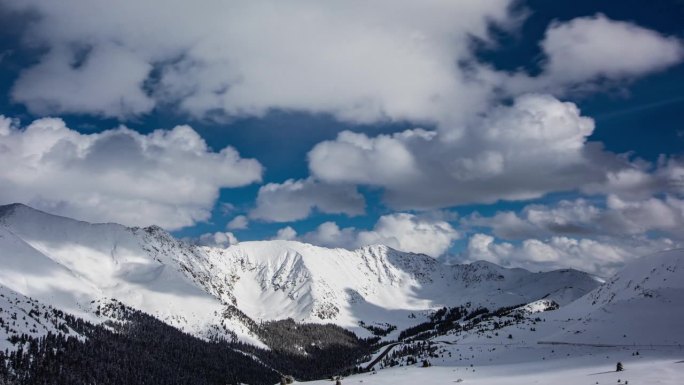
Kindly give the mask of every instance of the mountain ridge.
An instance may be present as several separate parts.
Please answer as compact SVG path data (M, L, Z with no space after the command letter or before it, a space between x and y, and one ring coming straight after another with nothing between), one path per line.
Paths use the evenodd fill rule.
M243 316L258 321L292 318L297 322L334 323L363 336L373 336L367 328L360 325L393 325L398 331L419 322L436 308L469 304L494 308L532 302L546 297L564 305L594 289L599 283L592 275L568 269L539 273L534 273L521 269L507 269L487 262L459 265L445 265L424 254L404 253L382 245L367 246L354 250L332 249L291 241L261 241L243 242L227 248L214 248L187 244L157 226L131 228L111 223L93 224L43 212L22 204L0 206L0 260L13 267L12 272L0 273L0 285L97 322L87 304L102 298L114 298L132 307L149 313L172 325L204 338L213 336L234 337L256 345L260 343ZM44 266L43 272L35 273L36 266Z

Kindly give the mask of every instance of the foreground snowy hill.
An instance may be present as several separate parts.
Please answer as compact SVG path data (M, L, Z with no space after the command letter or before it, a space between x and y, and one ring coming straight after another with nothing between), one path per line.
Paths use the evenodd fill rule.
M641 384L680 384L684 371L684 250L670 250L641 258L631 263L594 291L567 306L556 309L545 299L480 320L460 321L461 327L422 341L407 341L389 347L384 359L374 365L375 371L345 378L343 383L403 384L428 383L519 384L593 384L618 383ZM625 372L615 372L618 361L625 367ZM433 367L421 368L422 360L428 360Z
M572 342L616 344L684 345L684 257L684 250L680 249L661 252L641 258L628 265L604 284L586 296L554 314L555 319L571 318L578 320L567 329L548 336L548 340Z
M684 362L675 354L665 354L648 359L628 361L632 358L628 351L621 354L614 354L607 360L599 361L585 351L580 357L566 358L554 362L529 360L521 364L493 364L486 366L437 366L422 368L418 366L400 367L356 375L341 380L343 384L404 385L429 384L517 385L544 384L562 385L593 384L638 384L680 385L684 374ZM615 372L616 360L624 359L627 370L623 372ZM327 385L332 384L328 379L304 383L308 385ZM525 351L513 349L512 354L525 354Z
M425 255L400 252L384 246L371 246L356 250L329 249L296 242L280 241L246 242L225 249L193 246L177 240L158 227L130 228L115 224L92 224L44 213L20 204L0 206L0 285L93 322L102 321L93 315L93 304L113 298L131 307L151 314L169 324L201 337L236 335L240 340L260 344L253 330L253 322L291 318L299 321L337 324L369 337L372 327L377 333L395 336L402 329L422 321L432 310L445 306L465 305L494 308L528 303L543 298L565 305L595 288L600 282L596 277L569 269L535 274L521 269L507 269L485 262L462 265L446 266Z

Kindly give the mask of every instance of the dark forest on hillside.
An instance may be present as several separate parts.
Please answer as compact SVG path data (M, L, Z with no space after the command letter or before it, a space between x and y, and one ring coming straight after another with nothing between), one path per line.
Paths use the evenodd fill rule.
M235 383L274 384L285 374L303 380L318 379L355 370L355 364L371 352L371 341L360 340L352 333L334 325L298 324L291 320L269 322L259 326L259 335L272 349L267 350L232 341L204 341L170 326L149 315L122 306L118 311L122 322L107 322L103 325L95 325L70 316L64 316L68 326L86 339L71 335L51 333L39 339L22 334L13 341L19 348L12 352L0 352L0 384L4 381L10 384L100 384L231 384Z

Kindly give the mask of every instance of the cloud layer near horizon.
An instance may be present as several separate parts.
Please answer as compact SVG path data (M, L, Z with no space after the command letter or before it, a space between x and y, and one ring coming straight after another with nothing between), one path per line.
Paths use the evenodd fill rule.
M277 232L275 239L298 240L328 247L356 248L376 244L382 244L402 251L426 254L435 258L444 254L456 239L460 238L460 234L447 222L439 218L423 217L407 213L395 213L381 216L371 230L362 230L351 227L341 228L334 222L325 222L312 231L299 236L292 227L285 227Z

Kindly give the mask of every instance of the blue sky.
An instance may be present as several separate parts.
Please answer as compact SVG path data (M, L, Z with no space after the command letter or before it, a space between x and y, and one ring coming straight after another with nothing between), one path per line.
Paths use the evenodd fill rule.
M113 221L130 225L160 224L176 235L224 246L231 242L274 238L296 239L326 246L354 248L374 242L451 261L488 260L505 265L541 269L569 266L606 274L629 258L666 248L680 247L684 241L684 125L684 2L676 0L640 1L526 1L332 2L327 4L229 1L110 3L72 0L51 4L38 1L0 2L0 160L0 204L20 201L50 212L97 222Z

